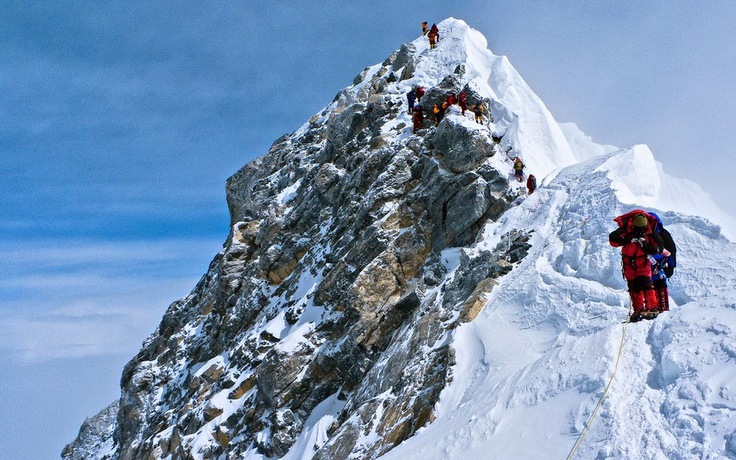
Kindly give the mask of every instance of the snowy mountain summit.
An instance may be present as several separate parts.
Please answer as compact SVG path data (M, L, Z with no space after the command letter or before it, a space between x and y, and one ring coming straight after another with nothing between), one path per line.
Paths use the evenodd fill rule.
M431 459L736 459L736 291L734 225L695 184L667 176L646 145L622 150L594 144L572 125L560 125L505 58L490 53L485 38L462 21L451 18L439 23L440 42L431 50L424 35L403 46L383 62L366 69L326 107L295 132L277 140L267 154L242 167L226 184L232 232L191 294L171 305L159 326L123 371L121 399L83 425L78 438L61 454L64 459L380 459L384 460ZM678 244L678 266L670 282L671 310L650 321L624 325L629 303L618 251L607 244L614 217L637 207L657 212ZM435 127L432 106L464 91L469 105L484 104L483 125L453 104ZM420 102L426 116L414 134L406 93L419 85L427 91ZM519 156L541 185L532 195L513 176L512 159Z

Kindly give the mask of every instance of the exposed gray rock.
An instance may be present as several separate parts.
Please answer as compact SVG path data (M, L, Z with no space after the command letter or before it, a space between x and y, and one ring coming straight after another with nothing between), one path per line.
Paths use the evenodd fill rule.
M97 432L88 425L64 453L73 456L77 445L91 445L84 458L104 458L94 446L107 442L116 460L167 458L240 458L253 448L267 457L281 457L291 449L315 408L329 400L336 420L316 449L315 459L377 458L433 420L435 402L451 378L454 352L448 344L455 328L479 313L492 286L528 251L527 235L510 235L492 252L469 251L484 223L502 216L516 197L505 176L492 165L496 144L488 132L451 114L438 126L408 137L397 117L405 111L405 86L398 85L415 70L415 50L406 45L380 65L364 70L353 86L338 93L333 102L298 131L276 141L266 155L242 167L225 184L232 227L225 244L191 294L170 306L157 329L123 371L119 409L108 413ZM466 83L462 67L428 90L423 105L460 91ZM446 251L458 251L461 265L450 272L440 257ZM366 439L363 435L369 427L376 435ZM99 444L85 442L91 435Z
M491 101L481 95L477 87L474 84L470 83L465 85L461 90L466 93L466 96L468 107L472 107L480 103L484 104L486 110L489 110Z
M426 113L430 113L433 106L436 104L440 106L444 102L451 93L457 96L462 88L461 81L458 75L448 75L437 85L426 90L426 93L421 101L421 105L425 112Z
M479 222L490 206L490 201L485 193L486 184L483 179L479 178L463 188L448 201L446 207L445 219L447 232L450 235L464 236L465 237L455 242L459 245L468 245L473 242L475 235L479 229ZM474 226L478 227L473 232L466 235L467 231L473 228Z
M445 168L453 172L460 173L474 170L486 159L495 154L495 145L487 132L469 128L461 123L459 119L453 116L446 116L438 126L432 138L433 143L437 154L442 155L442 163Z
M394 71L398 71L408 63L409 63L416 50L413 44L406 44L402 45L395 58L392 64L392 68Z
M98 414L85 420L80 429L79 434L75 440L64 448L61 454L62 460L86 460L90 458L98 458L102 460L112 459L114 453L113 432L118 412L118 401L114 401L108 407L104 409Z
M256 382L261 394L267 401L267 402L275 407L279 407L285 398L275 399L279 396L290 386L294 383L303 369L311 360L315 348L306 342L302 342L297 345L295 349L286 351L278 349L271 349L265 356L259 367L260 372L256 374Z

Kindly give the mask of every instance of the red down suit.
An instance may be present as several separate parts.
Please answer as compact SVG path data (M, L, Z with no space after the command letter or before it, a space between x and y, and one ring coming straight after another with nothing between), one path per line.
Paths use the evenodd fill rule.
M622 247L622 256L624 276L628 281L641 276L652 277L651 266L647 256L660 253L663 247L663 240L654 230L657 224L656 218L641 210L635 210L617 217L613 220L620 226L609 234L609 243L614 247ZM642 213L648 220L648 225L644 231L633 228L633 217Z
M609 243L614 247L621 247L624 277L627 281L628 288L634 312L639 313L645 310L658 310L658 300L655 292L652 287L651 277L652 273L651 264L648 257L661 252L663 248L662 238L654 230L657 224L656 218L641 210L635 210L613 219L620 226L609 234ZM646 217L646 226L634 226L634 220L643 221L639 215Z

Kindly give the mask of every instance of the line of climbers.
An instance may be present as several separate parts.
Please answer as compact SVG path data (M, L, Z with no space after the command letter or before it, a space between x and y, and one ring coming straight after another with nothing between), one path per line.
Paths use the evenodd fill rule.
M518 182L523 182L525 176L524 171L526 166L518 155L514 157L509 156L507 152L507 157L513 161L514 176ZM529 174L526 181L526 185L529 196L535 191L537 187L537 183L536 178L533 174Z
M460 108L462 115L469 109L473 112L476 123L483 124L483 120L486 110L482 101L468 107L467 94L463 91L457 95L450 93L442 103L432 104L431 113L435 126L439 125L449 107L457 103ZM421 105L421 99L427 91L421 86L415 86L406 95L408 103L409 112L412 116L413 134L424 127L424 110ZM440 38L438 26L434 23L428 30L428 22L422 21L422 35L428 37L430 49L434 49ZM524 164L518 156L514 160L514 175L520 183L524 178ZM528 194L532 194L537 187L535 175L529 174L526 183ZM490 124L494 121L488 113Z
M422 129L424 124L424 113L421 103L421 99L426 93L425 89L421 86L416 86L406 93L409 113L412 114L413 132L415 135L418 130ZM448 108L452 105L456 104L460 107L463 117L468 108L467 101L467 95L465 91L461 91L457 97L451 92L441 104L434 104L432 108L433 119L436 127L439 124ZM519 155L513 158L509 156L514 165L514 176L518 182L524 181L524 172L525 166ZM475 121L480 124L483 124L483 118L485 111L482 101L477 103L473 105L471 109L475 116ZM537 186L536 178L533 174L529 174L526 183L528 194L532 194L535 190ZM490 123L494 122L489 114Z
M629 321L636 322L645 319L653 319L661 312L669 310L669 298L667 280L673 275L676 264L676 245L657 214L636 209L613 219L618 224L618 228L609 234L609 244L614 247L621 247L623 271L633 308Z
M416 86L406 93L407 98L409 113L412 114L413 130L414 135L419 130L423 128L424 120L424 110L421 106L421 99L424 95L426 91L422 86ZM466 91L462 91L458 96L451 92L443 102L434 104L431 111L435 127L439 124L448 108L452 105L456 104L460 107L463 117L468 108ZM486 111L482 102L478 102L470 107L475 116L475 121L480 124L483 124L483 117ZM489 114L489 119L492 124L493 121Z
M673 274L676 263L676 246L670 234L664 227L661 220L656 214L638 210L614 218L619 227L609 234L609 243L614 247L622 247L623 276L626 280L633 308L629 321L636 322L642 319L654 319L660 312L669 310L669 299L667 281ZM423 127L424 116L420 101L425 92L424 87L418 86L407 92L409 111L412 115L413 134ZM431 108L435 126L439 124L448 108L457 102L464 116L467 109L467 97L464 91L456 97L452 92L442 104L435 104ZM430 49L434 49L440 38L438 26L434 24L428 29L426 20L422 24L422 35L428 37ZM518 182L523 182L525 164L517 155L513 160L514 175ZM469 108L474 114L476 123L483 124L484 105L480 102ZM530 173L525 184L530 195L537 189L536 177Z
M439 34L439 30L436 24L433 24L429 30L427 30L427 23L425 20L422 24L422 35L427 36L430 44L430 49L434 49L440 38Z

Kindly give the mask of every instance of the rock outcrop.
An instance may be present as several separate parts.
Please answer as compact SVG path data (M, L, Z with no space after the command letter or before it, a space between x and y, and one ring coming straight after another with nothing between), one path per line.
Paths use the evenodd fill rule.
M102 460L110 460L114 458L115 448L112 436L113 432L110 428L115 426L119 408L118 401L115 401L94 417L89 418L85 421L80 429L78 437L71 443L66 446L62 452L62 458L70 460L85 460L90 458L90 453L94 454L94 457Z
M156 331L123 370L119 408L107 410L117 418L100 434L94 424L83 428L79 438L64 451L63 458L74 459L77 446L90 436L112 440L112 458L123 460L163 458L244 458L247 454L278 459L293 449L309 450L315 459L377 458L433 420L433 410L441 392L452 379L453 349L449 346L455 327L476 317L496 281L526 254L528 234L509 234L494 251L476 251L472 246L484 225L499 218L523 192L518 184L510 182L511 170L501 142L504 132L493 124L479 125L452 106L440 124L412 135L404 95L416 82L427 86L426 104L473 85L462 62L446 62L432 73L423 70L433 55L407 44L381 64L366 69L322 111L294 133L277 140L266 155L244 166L227 181L227 200L231 215L231 231L223 247L191 294L171 305ZM85 458L106 458L101 451L90 448Z

